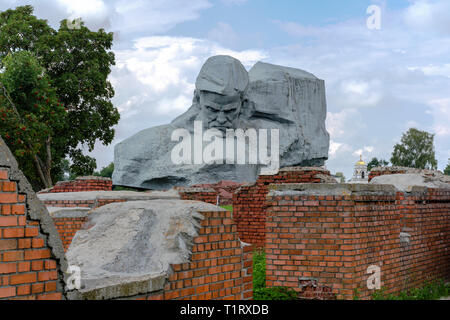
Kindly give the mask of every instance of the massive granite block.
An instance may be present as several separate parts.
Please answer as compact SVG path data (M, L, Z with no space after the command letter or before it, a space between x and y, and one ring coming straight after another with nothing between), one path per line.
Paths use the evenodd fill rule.
M203 183L214 183L224 180L239 182L254 182L264 166L260 162L249 164L250 150L246 139L246 164L236 164L236 151L232 163L225 163L186 162L176 165L171 157L172 151L179 141L171 141L172 134L176 129L183 128L190 134L194 133L195 121L201 121L203 131L216 128L216 135L223 136L222 145L226 155L225 133L231 129L268 129L269 150L271 150L270 129L279 129L279 163L281 167L298 165L307 166L321 166L328 157L329 136L325 128L326 106L324 81L305 71L258 62L248 73L238 60L228 56L215 56L208 59L201 69L197 79L192 106L184 114L173 120L170 124L146 129L123 141L115 147L115 168L113 176L113 184L146 189L166 189L176 186L186 186ZM191 150L195 151L195 140ZM209 144L204 142L203 149Z
M249 70L249 86L248 91L249 107L244 111L249 113L241 118L247 125L257 128L280 128L280 157L281 167L294 166L322 166L328 157L329 141L329 135L325 128L326 110L325 82L319 79L312 74L302 70L259 62Z

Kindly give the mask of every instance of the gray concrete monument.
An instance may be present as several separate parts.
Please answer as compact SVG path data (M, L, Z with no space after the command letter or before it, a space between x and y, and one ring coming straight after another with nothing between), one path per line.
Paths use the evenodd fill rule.
M223 152L228 157L226 150L226 133L231 130L242 129L244 133L249 129L268 129L269 154L272 135L270 129L279 129L279 158L281 167L298 165L311 166L321 166L328 157L329 135L325 128L326 106L324 81L305 71L258 62L248 73L238 60L229 56L213 56L208 59L202 67L197 78L192 106L183 114L175 119L169 124L146 129L119 143L115 148L113 184L146 189L166 189L176 186L186 186L203 183L213 183L225 180L240 182L254 182L264 166L259 163L237 164L236 151L230 163L225 156L222 163L197 162L195 158L190 162L174 163L172 153L181 140L172 141L172 135L175 129L184 129L192 135L200 129L195 124L201 123L201 130L216 129L215 137L221 136ZM199 146L193 138L190 146L193 155ZM246 147L246 160L256 151ZM204 142L200 150L204 150L209 142ZM246 140L247 147L250 140Z

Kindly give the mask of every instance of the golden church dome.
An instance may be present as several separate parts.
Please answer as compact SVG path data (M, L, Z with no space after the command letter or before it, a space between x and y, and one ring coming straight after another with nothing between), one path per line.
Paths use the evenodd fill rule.
M360 155L360 159L357 163L356 161L356 165L366 165L364 161L362 159L362 155Z

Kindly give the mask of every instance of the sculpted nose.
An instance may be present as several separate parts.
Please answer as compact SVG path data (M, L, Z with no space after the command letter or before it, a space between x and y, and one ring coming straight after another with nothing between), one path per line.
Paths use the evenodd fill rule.
M224 114L224 112L219 112L219 114L217 118L217 121L221 124L225 123L227 120L227 119Z

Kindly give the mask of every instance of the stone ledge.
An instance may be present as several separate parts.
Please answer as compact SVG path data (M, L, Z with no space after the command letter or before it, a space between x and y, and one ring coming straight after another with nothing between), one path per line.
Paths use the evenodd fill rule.
M124 298L131 297L142 294L147 294L158 291L163 290L166 283L167 273L161 273L163 274L147 275L140 277L134 277L120 278L120 283L113 283L98 287L87 289L82 289L69 292L67 294L68 300L102 300ZM118 279L112 281L118 281Z
M294 166L290 167L285 167L280 169L279 172L288 172L305 171L315 171L326 172L330 171L323 167L307 167L297 166Z
M339 196L352 195L371 195L394 196L397 191L393 185L381 185L359 184L321 184L307 183L303 184L299 184L270 184L268 196L293 195L335 195Z

